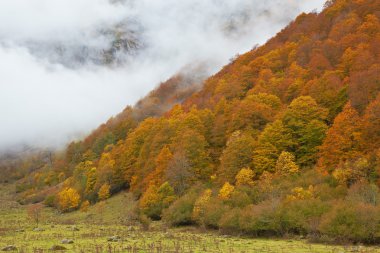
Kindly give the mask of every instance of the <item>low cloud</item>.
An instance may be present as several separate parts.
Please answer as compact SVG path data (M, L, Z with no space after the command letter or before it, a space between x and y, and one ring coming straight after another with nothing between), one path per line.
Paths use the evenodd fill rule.
M43 146L56 147L88 132L111 116L122 110L126 105L134 103L158 84L184 68L190 64L202 64L207 66L206 74L212 74L228 62L235 54L245 52L257 44L262 44L303 11L307 12L322 7L324 1L318 0L273 0L269 1L253 0L155 0L126 0L122 1L90 0L5 0L0 2L0 150L18 145ZM120 49L119 43L123 43L124 47Z

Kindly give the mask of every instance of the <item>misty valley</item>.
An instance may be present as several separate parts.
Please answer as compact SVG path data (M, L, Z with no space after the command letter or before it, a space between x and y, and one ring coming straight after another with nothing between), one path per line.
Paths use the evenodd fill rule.
M92 253L200 253L297 252L301 253L380 252L380 0L312 0L308 1L210 0L66 0L16 0L0 2L0 176L0 251L27 253L59 252Z

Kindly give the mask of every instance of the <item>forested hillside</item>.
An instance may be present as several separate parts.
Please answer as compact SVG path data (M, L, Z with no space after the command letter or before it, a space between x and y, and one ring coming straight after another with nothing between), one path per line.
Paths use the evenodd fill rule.
M54 154L51 160L19 181L17 189L21 203L44 201L46 205L53 206L64 212L69 212L105 199L122 190L132 191L139 201L138 215L142 221L162 219L172 226L195 224L229 233L241 233L258 236L307 235L313 239L372 243L380 242L380 92L380 0L336 0L327 2L322 13L302 14L266 44L238 57L218 73L206 80L198 92L193 84L198 82L179 76L171 79L134 108L129 108L103 125L82 141L71 143L63 153ZM189 83L174 90L175 83Z

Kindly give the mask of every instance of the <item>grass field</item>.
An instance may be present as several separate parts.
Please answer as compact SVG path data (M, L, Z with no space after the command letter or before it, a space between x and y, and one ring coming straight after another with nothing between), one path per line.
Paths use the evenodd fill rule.
M233 252L239 253L248 252L293 252L297 253L312 252L332 252L336 253L345 252L380 252L380 247L348 246L337 246L314 244L310 244L302 240L280 240L231 237L220 235L216 232L203 232L191 227L174 229L167 229L161 222L153 223L149 231L142 230L139 225L128 219L134 207L134 202L129 194L120 194L110 199L105 203L98 204L90 208L87 213L77 212L66 214L60 214L49 208L44 209L41 223L39 227L41 231L33 231L37 224L27 216L26 207L18 205L13 199L11 192L11 186L0 186L0 249L9 245L13 245L18 249L14 252L52 252L52 246L62 246L66 248L66 252L151 252ZM64 239L73 240L73 244L61 244ZM113 238L113 242L107 241Z

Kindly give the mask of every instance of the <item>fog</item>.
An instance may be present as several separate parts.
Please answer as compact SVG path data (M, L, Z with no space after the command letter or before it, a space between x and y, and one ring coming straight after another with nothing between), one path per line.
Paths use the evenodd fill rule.
M186 72L186 66L200 64L207 66L206 73L211 75L228 62L233 56L251 49L255 44L262 44L286 25L300 13L322 8L324 1L318 0L168 0L1 0L0 8L0 150L22 145L41 147L57 147L86 134L113 115L121 111L126 105L134 103L156 86L181 70Z

